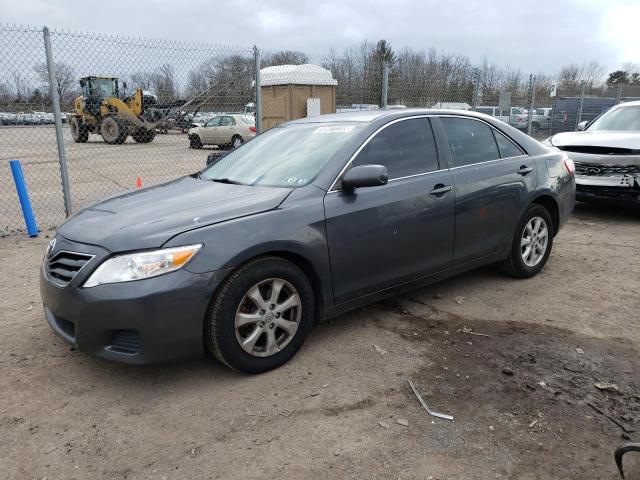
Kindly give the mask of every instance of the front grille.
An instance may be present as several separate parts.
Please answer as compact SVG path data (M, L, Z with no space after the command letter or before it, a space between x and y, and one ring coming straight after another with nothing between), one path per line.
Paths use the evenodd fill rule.
M595 176L618 175L623 175L627 174L629 175L640 174L640 166L632 165L622 165L600 164L596 164L577 162L575 162L575 173L579 175Z
M136 330L115 330L112 337L111 344L108 348L113 351L120 353L131 354L135 354L139 352L141 345L141 340L139 332Z
M59 251L46 260L46 271L49 277L55 282L62 285L67 285L75 276L93 257L93 255L86 254L75 252L63 251Z
M605 155L636 155L640 153L640 151L633 149L618 147L590 146L578 145L566 145L557 147L561 150L569 152L592 154Z

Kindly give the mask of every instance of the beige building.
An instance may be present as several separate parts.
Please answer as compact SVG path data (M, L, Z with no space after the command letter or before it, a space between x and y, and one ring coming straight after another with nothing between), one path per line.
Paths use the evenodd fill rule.
M317 65L309 64L301 65L282 65L263 68L260 73L262 100L262 125L265 130L289 120L321 114L336 113L336 94L337 82L330 71Z

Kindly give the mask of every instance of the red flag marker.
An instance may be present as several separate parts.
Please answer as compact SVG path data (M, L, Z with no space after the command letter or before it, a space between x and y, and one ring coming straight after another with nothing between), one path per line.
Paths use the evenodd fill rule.
M140 177L137 177L136 184L136 188L142 188L142 182Z

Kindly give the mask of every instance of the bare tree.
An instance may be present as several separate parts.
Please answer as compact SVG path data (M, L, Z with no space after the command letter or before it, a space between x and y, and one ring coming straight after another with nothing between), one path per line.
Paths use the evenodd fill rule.
M75 72L73 68L66 63L56 62L54 65L54 71L57 83L57 89L61 102L66 103L68 94L74 87L76 83ZM34 66L33 69L39 81L49 86L49 78L47 64L45 63L39 63Z
M170 102L176 99L178 95L178 87L177 85L174 66L170 64L163 64L152 74L152 80L154 92L157 96L160 103Z
M283 50L270 54L264 55L261 64L262 68L270 66L281 65L299 65L308 63L310 58L304 53L299 51L289 50Z

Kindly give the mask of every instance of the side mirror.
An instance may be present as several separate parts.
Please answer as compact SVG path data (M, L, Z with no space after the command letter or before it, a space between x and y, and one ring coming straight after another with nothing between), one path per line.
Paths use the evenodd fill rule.
M584 131L586 128L589 122L587 121L583 121L579 123L578 123L577 127L577 131Z
M388 180L388 172L386 167L382 165L363 165L353 167L346 173L342 179L342 189L353 189L363 187L381 186L387 184Z

